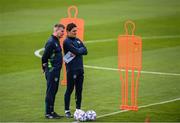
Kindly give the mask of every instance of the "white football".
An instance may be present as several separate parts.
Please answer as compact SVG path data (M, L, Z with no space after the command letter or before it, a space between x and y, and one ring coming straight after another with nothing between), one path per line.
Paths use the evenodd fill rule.
M80 117L79 121L83 122L86 121L87 121L87 114L84 112Z
M96 120L96 112L94 110L90 110L86 112L87 118L87 120L92 121Z
M76 110L74 113L74 119L78 121L86 121L87 120L87 116L85 112L84 111L79 109L80 110Z

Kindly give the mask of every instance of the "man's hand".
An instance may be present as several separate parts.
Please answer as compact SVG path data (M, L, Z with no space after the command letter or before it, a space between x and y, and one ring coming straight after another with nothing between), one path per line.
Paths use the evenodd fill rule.
M43 63L42 66L42 70L44 74L45 72L46 64L48 63Z

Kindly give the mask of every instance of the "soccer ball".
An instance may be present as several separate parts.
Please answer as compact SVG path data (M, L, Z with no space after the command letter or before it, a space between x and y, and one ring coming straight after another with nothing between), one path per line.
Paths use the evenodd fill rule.
M85 112L80 116L79 121L83 121L81 122L87 121L87 114Z
M87 118L87 120L92 121L96 120L96 112L92 110L90 110L86 112Z
M87 120L87 116L85 112L84 111L79 109L80 110L76 110L74 113L74 119L78 121L86 121Z

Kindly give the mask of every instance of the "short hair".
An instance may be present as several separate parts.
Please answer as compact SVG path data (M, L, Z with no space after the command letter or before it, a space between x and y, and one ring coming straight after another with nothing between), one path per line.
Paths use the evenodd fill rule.
M55 23L54 28L61 28L65 29L65 26L62 24L56 24Z
M75 27L77 27L76 24L72 23L69 23L66 28L66 31L70 31Z

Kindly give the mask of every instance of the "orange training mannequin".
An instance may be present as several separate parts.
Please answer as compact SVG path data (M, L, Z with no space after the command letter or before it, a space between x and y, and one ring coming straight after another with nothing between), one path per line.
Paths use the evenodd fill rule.
M77 18L78 12L78 10L76 6L70 6L68 9L68 18L64 18L60 20L60 23L64 25L66 27L69 23L73 23L77 25L77 38L79 38L82 42L84 38L84 20L79 18ZM63 80L61 81L61 85L66 85L67 82L66 75L65 63L63 61ZM67 35L66 31L64 35L64 36L60 41L61 46L63 47L63 42ZM74 8L75 12L74 17L71 16L71 12Z
M138 91L138 83L140 76L140 72L142 68L142 41L141 37L134 35L135 30L135 26L134 22L130 21L126 21L124 26L126 34L124 35L119 35L118 38L118 68L120 73L121 87L122 103L120 107L120 109L130 110L134 110L137 111L138 109L137 101ZM128 25L132 25L133 26L132 31L132 35L129 35L128 32ZM131 100L131 102L129 104L128 99L129 97ZM128 88L131 87L131 89L129 92ZM128 75L129 72L131 72L131 75ZM137 73L136 77L135 74L135 73ZM131 92L130 94L128 93Z

